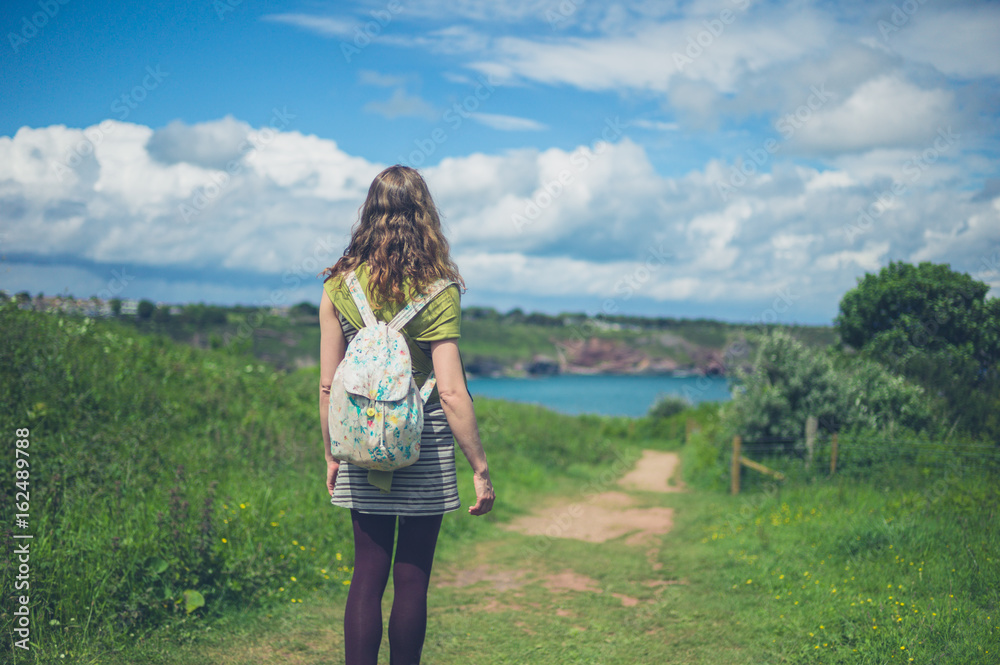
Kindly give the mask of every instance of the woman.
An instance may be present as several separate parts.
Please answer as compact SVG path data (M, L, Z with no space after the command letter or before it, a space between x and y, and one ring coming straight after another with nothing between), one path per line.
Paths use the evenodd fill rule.
M441 230L440 219L425 182L415 170L399 165L386 168L373 181L344 255L326 274L320 310L321 340L320 416L327 464L327 486L333 504L351 509L355 548L355 565L346 607L344 623L347 665L375 664L382 636L381 601L391 568L393 574L394 598L389 621L390 662L394 665L418 664L426 630L426 597L435 547L443 514L460 508L453 449L456 441L472 467L477 500L468 513L483 516L491 510L495 497L457 344L460 332L460 291L454 284L432 299L403 330L411 353L414 376L420 387L432 368L438 384L425 405L425 421L417 463L394 472L388 494L369 483L367 470L348 464L340 464L331 457L328 422L330 384L349 342L364 323L344 283L344 275L354 270L378 319L388 321L421 289L441 277L463 284ZM398 540L392 562L393 540Z

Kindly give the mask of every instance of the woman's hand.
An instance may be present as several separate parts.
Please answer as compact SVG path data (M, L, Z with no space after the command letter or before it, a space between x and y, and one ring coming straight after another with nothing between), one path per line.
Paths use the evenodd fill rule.
M469 508L469 513L473 515L483 515L489 512L492 508L495 498L495 494L488 470L480 474L475 472L473 477L477 498L477 503Z
M334 488L336 483L336 479L339 469L340 463L335 460L327 460L327 488L332 498L334 492Z

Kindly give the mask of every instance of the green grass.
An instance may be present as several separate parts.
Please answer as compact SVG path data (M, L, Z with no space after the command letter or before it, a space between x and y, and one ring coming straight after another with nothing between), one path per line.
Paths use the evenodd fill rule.
M477 398L476 406L499 498L494 513L477 520L460 511L446 517L437 556L425 663L482 663L910 663L999 663L1000 646L1000 496L995 465L963 463L944 465L924 447L895 459L845 453L841 474L796 473L781 487L749 474L739 497L726 495L727 459L719 439L717 409L708 403L663 420L563 416L538 407ZM341 646L340 623L352 561L347 512L328 506L318 425L316 369L287 373L225 352L193 349L116 324L0 309L5 344L0 351L0 430L31 429L32 651L5 647L4 658L17 663L307 664L335 662ZM643 448L680 449L690 494L633 493L638 506L674 508L675 529L646 546L534 538L506 531L503 524L549 500L577 501L589 488L609 489ZM462 587L436 584L472 567L524 582L500 589L486 580ZM1 630L10 636L14 568L3 558ZM594 591L549 590L545 583L566 570L591 579ZM184 590L199 590L207 603L188 614L181 601ZM467 465L460 459L460 489L465 506L473 499ZM12 473L0 475L4 505L13 505ZM695 430L681 450L689 418Z
M598 544L551 538L539 555L538 539L504 531L499 526L515 512L505 500L497 504L499 522L483 523L473 538L443 540L435 565L425 662L466 664L474 656L478 664L649 663L864 663L990 664L1000 662L998 496L994 479L975 471L921 489L875 488L855 480L836 478L733 497L705 492L665 495L637 494L638 506L668 506L676 509L675 529L650 546L630 547L620 539ZM188 635L186 645L161 635L110 663L143 662L183 665L210 662L226 665L274 662L312 664L334 662L342 648L343 599L313 593L298 603L223 619L213 630ZM544 585L567 570L588 578L592 591L551 590ZM582 492L580 485L559 481L546 492L515 500L520 507L561 494L571 500ZM481 581L459 587L447 585L456 570L484 570ZM456 513L445 522L473 521ZM391 602L391 585L384 604L385 617Z
M302 586L339 592L350 571L338 570L334 557L350 536L348 520L328 507L315 405L316 383L304 376L279 373L251 359L193 349L159 337L142 335L121 324L24 312L7 307L0 312L5 339L0 365L5 391L0 431L29 428L30 493L32 652L43 663L68 648L103 649L159 626L211 620L248 604L273 605L289 593L281 584L295 576ZM6 602L13 594L13 562L5 557L1 590ZM188 614L182 600L192 590L204 595L205 607ZM7 506L14 498L13 473L4 473L0 485ZM13 616L0 615L0 627L9 634Z
M752 622L762 634L754 641L762 662L869 663L904 662L947 663L1000 663L1000 521L996 481L976 472L923 488L877 487L851 480L833 480L701 504L684 516L682 530L695 543L677 551L676 565L688 569L727 598L735 621Z

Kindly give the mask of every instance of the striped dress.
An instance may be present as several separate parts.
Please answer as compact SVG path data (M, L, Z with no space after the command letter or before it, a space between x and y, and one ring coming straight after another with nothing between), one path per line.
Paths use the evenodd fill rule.
M441 514L457 510L461 505L458 494L455 458L454 439L439 400L426 403L424 410L424 423L418 460L413 464L393 472L391 491L385 494L368 482L366 469L345 462L340 465L331 502L335 506L355 509L363 513L420 516ZM340 323L349 344L358 330L341 313ZM417 347L430 358L430 342L416 341Z

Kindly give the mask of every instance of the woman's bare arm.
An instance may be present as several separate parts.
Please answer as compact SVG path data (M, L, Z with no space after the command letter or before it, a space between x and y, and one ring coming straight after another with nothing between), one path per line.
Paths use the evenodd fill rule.
M466 387L457 342L453 339L431 342L431 357L443 410L456 441L474 471L474 481L477 497L477 503L468 509L472 515L487 514L491 509L495 498L495 494L491 483L486 455L483 449L471 398Z
M338 313L328 295L324 289L319 310L319 316L321 331L320 358L320 384L319 403L320 419L324 449L324 455L327 461L327 488L332 497L339 463L331 457L329 426L329 411L330 387L337 368L344 357L346 349L346 341L339 320Z

